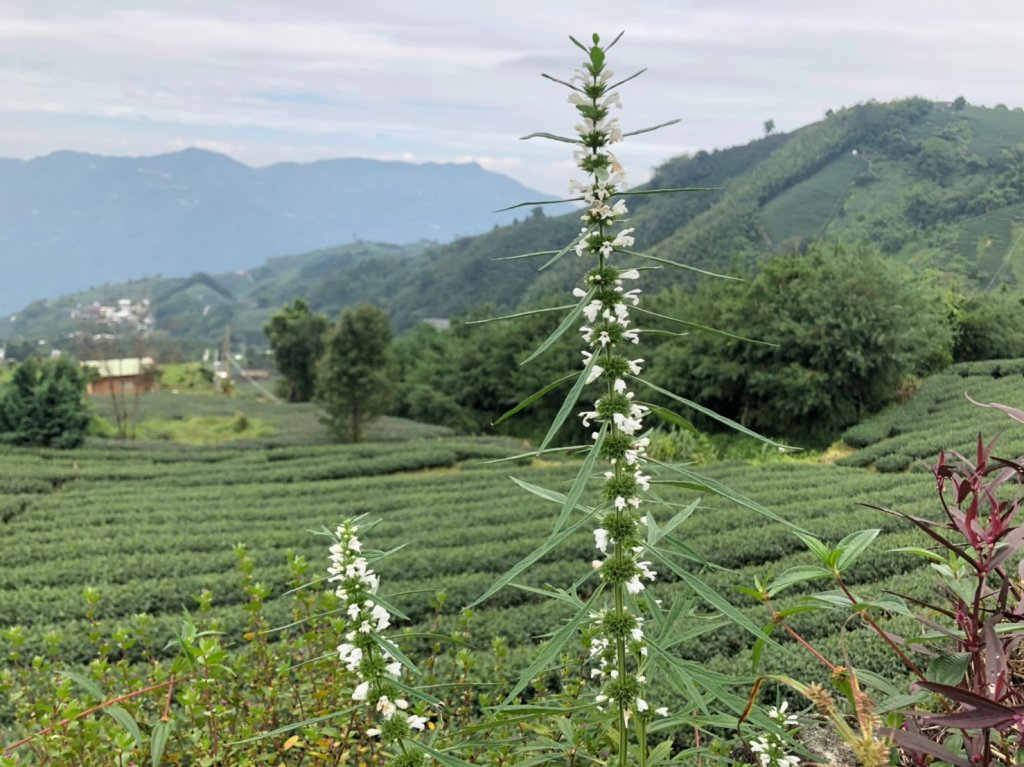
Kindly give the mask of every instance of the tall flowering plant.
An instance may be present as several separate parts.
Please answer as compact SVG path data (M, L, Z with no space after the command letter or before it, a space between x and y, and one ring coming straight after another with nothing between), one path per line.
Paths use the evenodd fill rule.
M617 88L643 72L616 81L605 55L619 38L604 46L595 33L590 46L570 39L587 54L583 65L568 81L544 75L569 89L568 99L579 115L574 138L539 132L525 138L540 137L573 144L575 163L585 178L570 181L570 199L550 202L583 202L582 229L565 248L531 255L551 256L542 269L573 252L590 263L581 284L572 291L577 302L554 332L524 363L528 363L574 327L581 335L582 370L535 393L500 418L499 422L532 404L574 376L576 380L537 451L545 451L574 410L590 434L590 445L564 449L584 452L582 467L566 495L516 480L521 487L562 507L548 540L504 575L474 605L487 599L572 534L590 526L596 551L591 576L598 580L586 602L573 590L556 594L577 611L538 654L505 701L510 704L538 674L544 671L578 630L589 638L590 677L595 685L592 707L613 730L614 763L647 765L656 749L659 758L672 748L670 740L651 751L648 735L684 724L701 729L713 720L707 701L713 698L740 713L745 701L730 690L729 680L672 655L663 639L683 631L694 637L734 621L767 643L773 641L679 561L706 562L668 536L698 507L695 500L660 525L647 507L655 481L726 496L777 521L783 521L770 511L685 467L665 464L647 456L646 420L652 415L672 425L690 427L683 417L665 407L639 398L640 388L702 412L759 439L764 439L692 402L643 380L643 359L634 351L643 331L634 323L637 315L660 316L642 309L639 282L644 262L691 270L687 265L634 250L636 230L629 225L627 199L635 195L698 191L694 189L628 190L624 170L610 148L622 140L678 121L624 133L612 111L622 108ZM674 623L695 613L678 604L667 610L646 588L659 577L655 567L668 570L717 611L717 616L678 630ZM677 711L653 701L648 681L661 672L671 686L691 697ZM582 503L589 479L603 475L598 502L593 506ZM672 320L695 330L719 332L691 321ZM585 390L597 389L592 400L580 410ZM682 475L668 480L654 478L667 473Z

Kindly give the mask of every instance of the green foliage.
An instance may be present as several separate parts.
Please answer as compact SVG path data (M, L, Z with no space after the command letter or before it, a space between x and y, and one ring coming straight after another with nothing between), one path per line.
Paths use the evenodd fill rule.
M392 401L394 390L391 373L391 348L392 336L388 316L378 308L365 304L353 309L347 309L326 337L324 354L317 366L316 401L324 410L323 420L333 435L344 441L358 442L362 439L366 421L384 413Z
M695 334L684 340L663 343L654 355L654 378L660 383L763 433L778 434L812 445L825 445L847 427L894 399L906 378L948 358L953 333L938 290L912 279L907 270L871 252L814 247L806 254L774 258L750 282L738 284L713 283L695 295L677 295L675 305L662 311L775 345L748 343L713 335Z
M301 299L295 299L272 316L264 328L277 368L284 378L281 393L288 402L306 402L312 399L316 390L317 363L324 351L324 337L329 325L326 316L313 313L306 302Z
M0 400L0 442L20 446L71 448L80 446L84 441L90 426L91 414L84 397L86 383L84 373L69 359L62 357L40 363L33 358L26 359L14 372L11 382Z
M975 294L966 297L961 306L957 322L957 334L953 349L953 356L956 361L963 362L1024 357L1024 296L1005 290Z

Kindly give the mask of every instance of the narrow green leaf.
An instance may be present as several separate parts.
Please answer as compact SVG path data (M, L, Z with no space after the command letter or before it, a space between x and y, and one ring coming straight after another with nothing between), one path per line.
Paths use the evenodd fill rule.
M140 748L142 743L142 735L137 723L134 719L123 707L114 705L104 708L103 713L111 717L133 737L135 744L135 748Z
M388 599L378 594L374 594L372 599L383 607L388 610L388 612L402 620L410 621L409 617L393 604L388 601Z
M548 668L549 663L556 658L565 644L581 625L589 619L591 606L603 592L604 584L602 583L595 590L593 594L581 610L557 632L553 636L542 648L528 668L523 671L518 682L508 695L498 710L502 709L514 700L518 694L527 687L531 680Z
M550 250L546 251L541 251L503 257L498 257L491 260L498 261L515 260L519 259L553 255L558 253L560 251L554 250Z
M160 767L167 742L171 732L171 721L159 721L152 729L150 735L150 745L151 767Z
M502 458L479 462L483 465L487 465L521 460L527 458L532 458L543 454L558 453L589 450L591 445L574 445L569 446L550 448L543 450L532 450L529 452Z
M641 196L661 194L696 192L721 191L722 187L689 187L685 188L669 188L646 190L638 190L622 192L617 192L615 196Z
M405 667L418 676L421 672L412 660L405 655L397 645L379 632L374 632L371 635L376 643L385 651L391 655Z
M527 201L493 211L491 213L500 213L524 207L533 206L558 204L581 201L582 197L560 199L535 201ZM534 137L543 137L573 143L579 143L578 141L555 136L552 134L542 134L538 133L522 137L524 139L528 139Z
M590 479L600 451L600 447L605 437L607 430L607 424L602 424L598 437L576 476L553 528L552 534L556 533L561 530L578 504Z
M520 363L520 366L526 365L545 351L553 344L570 328L578 322L584 308L590 301L594 294L594 289L591 289L575 306L566 316L555 331L528 357ZM593 354L592 360L598 356Z
M648 549L651 555L667 567L688 585L695 594L734 623L752 634L755 638L759 638L779 648L775 641L734 606L725 598L693 574L676 564L658 548Z
M756 639L752 649L752 660L751 669L752 673L757 673L763 651L766 643L761 639ZM775 623L768 623L763 629L764 633L769 635L775 627Z
M832 572L828 569L818 566L807 565L791 567L770 583L767 591L769 596L773 597L785 589L798 583L821 578L831 578Z
M350 714L355 708L354 706L345 709L317 717L301 721L288 724L243 740L231 742L229 745L239 745L277 736L298 729L334 718Z
M555 263L576 246L589 232L588 228L583 228L581 231L570 243L560 250L539 268L539 271L543 271Z
M836 563L836 569L841 573L854 562L874 540L881 531L877 529L870 529L853 533L842 539L836 548L840 553Z
M511 480L523 489L532 494L543 499L557 504L561 506L565 503L566 495L519 479L515 477L510 477ZM579 506L580 509L586 512L592 511L589 507Z
M614 90L624 84L638 77L648 71L646 67L637 72L615 83L608 86L608 90Z
M568 82L542 72L541 76L547 79L567 87L576 92L583 93L583 89Z
M573 43L583 51L589 55L589 48L581 43L572 36L570 34L569 38Z
M769 510L760 504L710 478L701 475L683 466L661 462L647 456L646 460L667 470L683 476L699 490L710 492L732 501L774 521L779 522L795 532L806 533L804 529Z
M735 340L777 348L778 344L762 341L741 336L700 324L672 317L638 307L636 307L630 310L634 311L678 324L696 330L713 335L721 336Z
M490 425L497 426L517 413L523 410L541 399L549 393L575 377L577 373L571 373L549 384L532 394L514 407L503 414Z
M654 131L666 127L682 122L680 118L676 118L666 122L653 126L628 132L621 134L625 137L633 136Z
M484 594L472 602L468 607L472 608L487 600L494 594L506 586L520 574L584 525L589 523L591 514L588 514L576 523L558 533L551 536L542 544L495 581Z
M734 430L752 437L769 445L785 450L795 450L796 448L782 444L761 435L736 422L692 401L677 395L644 379L628 376L631 380L640 383L670 399L676 401L728 426Z
M650 412L664 422L678 427L686 431L697 434L698 430L683 417L668 409L651 403L643 402L638 402L650 409Z
M560 408L539 447L540 451L545 449L554 438L578 402L580 395L593 367L598 359L598 354L593 354L586 367L580 374L576 382Z
M575 609L579 609L583 604L579 597L564 590L552 590L532 587L522 584L516 584L514 583L509 586L525 592L539 595L555 601L561 601L566 603ZM588 573L587 578L592 576Z
M622 38L624 34L624 30L619 32L613 40L605 46L603 50L606 52L612 48Z
M644 253L622 249L622 253L646 259L674 267L702 274L706 276L723 279L739 281L743 281L742 278L712 272L700 269L696 267ZM676 190L663 190L666 191L678 191Z
M889 549L889 553L910 553L930 560L937 563L942 564L947 563L946 559L932 551L918 547L911 546Z
M576 144L580 144L581 142L579 138L566 137L546 132L536 132L520 137L520 140L528 140L534 138L544 138L565 143ZM524 203L528 205L533 203Z
M103 701L105 696L100 686L93 680L83 675L76 672L59 669L57 673L71 680L79 687L86 692L96 700Z
M654 519L652 513L647 515L648 522L647 525L648 530L647 543L650 546L654 546L659 543L662 538L670 533L688 519L699 506L699 498L680 511L676 513L668 523L663 527L659 527Z
M537 309L503 316L488 318L478 320L468 321L462 324L469 325L485 324L528 316L557 311L562 311L573 308L573 304L561 306Z

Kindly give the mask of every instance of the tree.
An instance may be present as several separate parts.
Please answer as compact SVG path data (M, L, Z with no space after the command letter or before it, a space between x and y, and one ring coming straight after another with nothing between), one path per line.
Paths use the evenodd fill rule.
M768 119L763 122L763 127L765 135L766 136L770 135L775 129L775 124L773 119Z
M964 109L967 105L965 97L961 95L956 98L952 103L953 109L959 111Z
M314 314L304 300L296 298L291 305L286 305L271 317L264 327L278 369L284 378L280 393L288 402L306 402L314 397L316 385L316 366L324 350L324 336L329 326L328 318L321 314Z
M366 304L344 311L340 319L327 336L324 354L317 367L316 401L325 409L321 419L335 436L344 441L359 442L362 438L365 421L385 412L391 403L394 391L391 372L392 360L391 350L392 334L387 314L379 308Z
M747 283L711 283L694 299L683 299L661 311L775 345L751 343L708 334L692 334L682 343L665 342L653 356L652 372L658 383L760 431L818 446L829 443L845 428L895 399L908 378L939 368L951 362L954 311L946 290L912 275L908 269L873 252L850 252L815 244L805 255L779 256L766 263L761 273Z
M84 374L70 359L62 358L41 363L30 357L15 369L10 386L0 399L0 442L22 446L73 448L83 444L91 421L90 409L84 398L86 383Z

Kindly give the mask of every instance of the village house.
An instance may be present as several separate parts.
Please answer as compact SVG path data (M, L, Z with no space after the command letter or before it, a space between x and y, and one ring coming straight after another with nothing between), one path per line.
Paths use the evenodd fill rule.
M87 393L91 395L118 393L144 393L158 390L158 380L157 369L153 359L149 357L133 358L83 361L79 364L89 372L87 387Z

